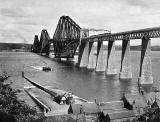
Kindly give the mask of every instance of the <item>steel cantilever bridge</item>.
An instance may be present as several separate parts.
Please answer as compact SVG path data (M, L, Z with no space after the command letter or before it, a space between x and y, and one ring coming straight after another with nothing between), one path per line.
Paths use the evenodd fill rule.
M139 75L139 80L141 84L152 84L153 82L152 72L151 59L151 46L150 39L153 38L159 38L160 36L160 27L149 28L129 31L117 33L109 33L111 32L106 33L89 36L89 30L85 29L81 29L81 27L77 24L68 16L62 16L59 20L58 24L52 39L50 39L49 35L47 31L48 30L42 30L40 38L40 42L37 35L35 35L34 42L32 49L33 52L43 54L49 55L50 51L50 45L52 42L54 49L55 58L73 58L77 49L77 47L79 47L78 58L78 62L77 64L81 67L86 67L89 69L94 69L98 72L99 71L105 71L107 75L112 75L117 74L117 70L115 68L114 58L115 50L115 41L118 40L122 40L122 51L121 60L120 79L131 79L132 77L132 72L130 62L130 40L135 39L142 39L141 50L140 68ZM103 63L103 43L104 41L108 41L108 48L107 63ZM95 60L94 56L94 42L97 42L97 56L96 61L93 60Z
M37 35L35 35L34 43L32 47L32 51L38 53L45 53L48 55L50 50L49 49L51 43L53 43L55 56L57 58L73 58L75 54L75 52L80 42L81 39L83 43L85 41L93 42L98 41L96 42L103 41L111 41L129 39L142 39L143 37L148 38L156 38L160 37L160 27L149 28L137 30L123 32L117 33L107 33L90 36L86 37L87 35L82 37L80 33L82 32L82 36L84 33L84 32L79 25L74 22L69 16L63 16L61 17L60 18L57 27L54 34L53 39L50 39L49 35L47 31L48 30L42 30L40 38L40 43Z

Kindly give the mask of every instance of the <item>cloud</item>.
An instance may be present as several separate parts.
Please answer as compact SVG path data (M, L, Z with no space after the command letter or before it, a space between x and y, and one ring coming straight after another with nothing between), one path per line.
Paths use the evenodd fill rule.
M5 40L5 42L20 42L18 43L22 42L22 41L17 32L13 31L5 30L1 30L0 33L0 40ZM16 39L16 40L15 41L15 39Z
M159 5L160 1L158 0L126 0L127 3L131 6L140 6L142 8L147 10L148 9L156 9L160 7L160 3Z
M13 0L0 0L1 3L0 8L0 18L4 18L0 20L0 36L1 34L0 40L1 42L8 41L6 42L12 41L16 42L25 40L29 43L33 43L34 35L36 34L40 35L41 29L47 29L51 37L52 37L56 28L59 18L63 15L67 15L71 17L74 21L82 27L89 28L102 28L110 30L113 32L118 32L138 29L150 27L159 26L160 18L160 1L158 0L99 0Z
M19 8L20 9L12 8L1 8L0 10L0 14L4 16L11 17L25 17L25 15L23 11Z

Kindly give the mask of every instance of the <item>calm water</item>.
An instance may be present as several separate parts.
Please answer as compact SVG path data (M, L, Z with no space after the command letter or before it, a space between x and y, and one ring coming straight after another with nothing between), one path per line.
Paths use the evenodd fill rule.
M25 75L30 78L34 81L39 83L43 85L52 86L58 87L58 88L72 92L76 95L92 101L96 98L100 101L104 101L119 100L121 96L124 91L128 93L137 93L137 84L139 71L140 59L140 52L138 51L132 51L131 54L132 69L133 75L133 80L131 81L119 81L118 76L111 78L108 77L103 74L98 74L93 71L89 71L85 69L82 69L75 67L73 63L67 64L69 63L63 62L57 62L51 59L40 56L32 53L26 52L0 52L0 57L1 71L5 71L9 72L7 73L13 77L9 79L13 82L13 87L21 89L25 86L30 85L28 82L21 78L21 71L25 71ZM160 81L160 52L158 52L154 51L153 53L152 51L152 69L154 81L156 86L160 84L159 79ZM54 71L48 72L44 72L33 68L30 66L45 66L45 62L46 62L48 66L52 67ZM117 70L119 73L120 65L121 52L117 51L116 56L116 64ZM21 99L25 99L26 101L30 99L23 91L20 96ZM104 56L104 57L106 61L106 56Z

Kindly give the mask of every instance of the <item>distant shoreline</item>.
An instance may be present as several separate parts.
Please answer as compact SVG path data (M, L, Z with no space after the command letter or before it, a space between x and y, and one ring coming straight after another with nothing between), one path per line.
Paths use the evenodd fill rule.
M0 51L4 51L2 52L6 51L9 52L7 51L20 52L18 51L23 52L26 51L24 52L29 51L31 50L31 48L32 44L18 43L0 43Z

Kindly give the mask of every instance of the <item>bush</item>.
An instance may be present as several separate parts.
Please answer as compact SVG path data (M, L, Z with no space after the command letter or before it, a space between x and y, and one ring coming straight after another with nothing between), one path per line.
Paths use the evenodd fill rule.
M35 108L33 108L28 105L23 101L18 100L17 95L20 91L11 88L11 84L7 84L4 82L7 78L6 74L5 76L0 76L0 85L1 83L0 90L0 122L11 122L10 120L12 120L12 122L17 121L18 122L39 122L43 121L44 116L38 114Z

